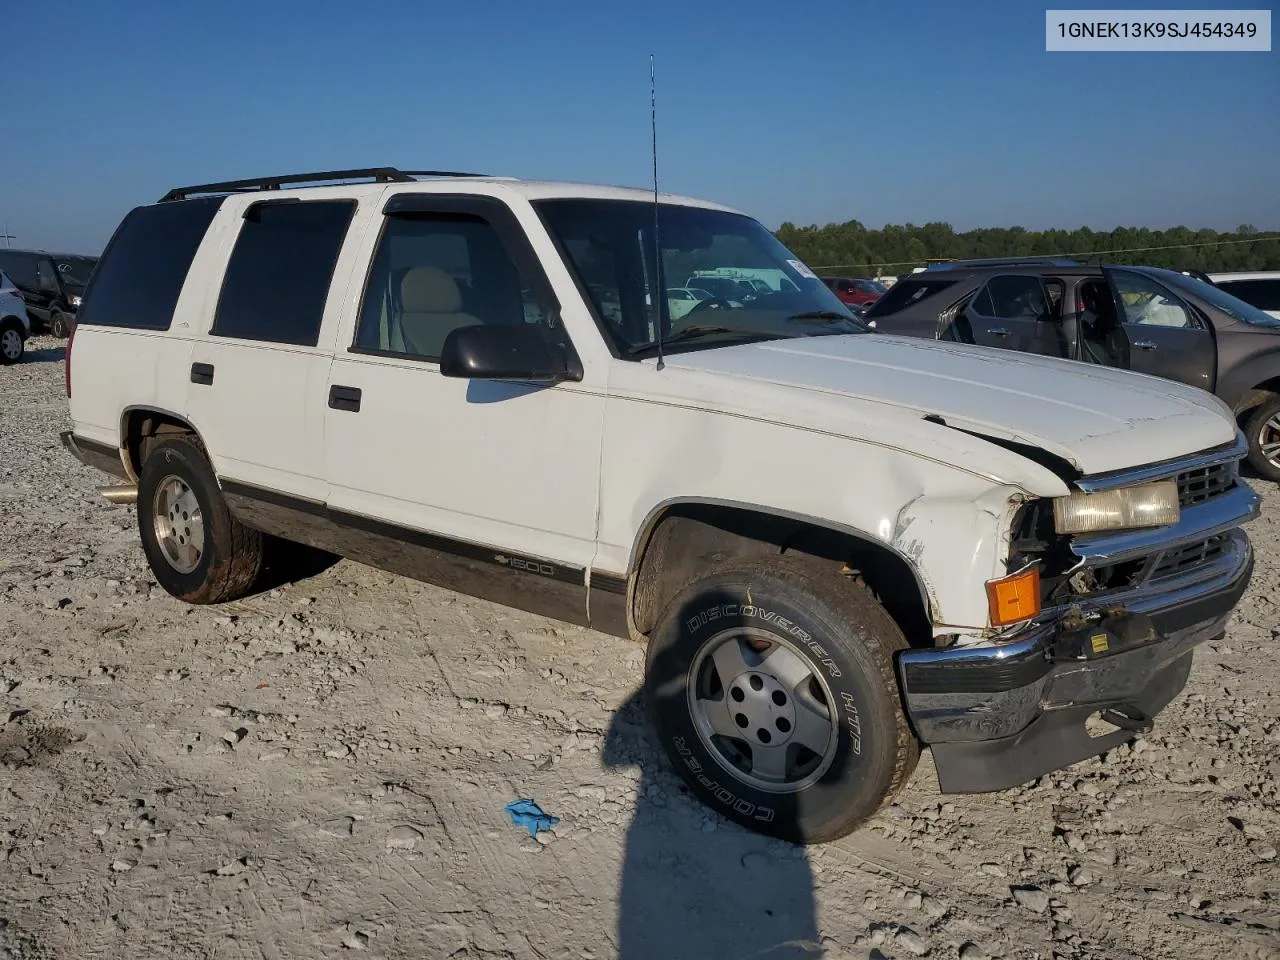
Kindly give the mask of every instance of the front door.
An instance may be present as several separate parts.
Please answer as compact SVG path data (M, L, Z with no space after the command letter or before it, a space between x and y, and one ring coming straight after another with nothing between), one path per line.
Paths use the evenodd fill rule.
M384 566L443 585L565 619L581 621L585 615L584 573L594 554L604 395L582 383L547 385L445 378L438 363L446 334L463 325L537 323L559 326L559 305L515 215L502 201L478 196L402 193L389 200L363 294L358 299L351 343L339 345L331 371L325 423L325 457L330 515L380 543L366 542L366 554Z
M1212 391L1215 385L1216 350L1212 332L1195 311L1166 287L1146 274L1122 269L1107 269L1106 274L1128 344L1129 365L1132 370L1178 381Z

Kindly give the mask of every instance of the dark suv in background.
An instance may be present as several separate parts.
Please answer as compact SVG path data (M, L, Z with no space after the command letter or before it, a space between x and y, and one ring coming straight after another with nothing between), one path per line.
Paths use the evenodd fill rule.
M98 258L28 250L0 249L0 271L4 272L21 293L34 326L43 327L54 336L65 337L74 321L84 290Z
M1265 478L1280 482L1280 320L1192 275L1151 267L1086 264L1064 259L1026 259L1002 261L958 261L934 266L901 279L865 313L880 332L971 343L1116 367L1187 383L1210 390L1231 407L1248 439L1250 464Z

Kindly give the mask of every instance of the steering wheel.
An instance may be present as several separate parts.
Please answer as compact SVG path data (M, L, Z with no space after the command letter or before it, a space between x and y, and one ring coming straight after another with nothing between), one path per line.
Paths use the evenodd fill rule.
M686 313L685 317L690 316L704 309L722 308L729 309L733 309L732 303L726 299L721 297L713 297L709 299L701 301Z

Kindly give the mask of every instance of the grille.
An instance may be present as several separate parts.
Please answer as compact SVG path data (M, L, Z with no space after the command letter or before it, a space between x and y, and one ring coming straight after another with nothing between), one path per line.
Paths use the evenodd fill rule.
M1197 543L1191 544L1168 551L1161 555L1148 578L1154 580L1172 576L1217 559L1225 550L1228 538L1226 534L1220 534Z
M1228 491L1234 486L1237 470L1237 464L1233 462L1191 470L1178 474L1176 478L1179 494L1180 507L1184 508L1203 503Z

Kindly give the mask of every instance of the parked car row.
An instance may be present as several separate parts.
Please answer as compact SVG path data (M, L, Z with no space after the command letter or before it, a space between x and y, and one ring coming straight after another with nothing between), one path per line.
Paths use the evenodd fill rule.
M1223 354L1252 353L1220 344L1209 311L1229 312L1260 341L1275 334L1226 293L1144 270L952 269L905 279L878 299L906 317L949 310L962 283L973 328L1044 346L1039 357L876 334L758 220L714 203L629 189L376 169L180 187L125 216L95 272L67 350L68 451L118 479L108 497L135 501L142 549L159 584L188 603L230 602L252 590L271 536L294 540L453 589L645 643L645 703L671 765L704 803L753 830L802 842L826 842L856 829L904 787L925 744L944 792L977 792L1021 784L1134 739L1184 687L1196 645L1220 636L1252 575L1253 551L1242 526L1258 515L1260 498L1237 475L1246 449L1231 411L1202 388L1059 359L1059 316L1075 317L1069 343L1144 350L1140 342L1089 333L1105 314L1165 349L1166 337L1207 335ZM681 297L655 297L649 281L657 252L702 267L679 278Z
M1280 319L1227 291L1266 292L1276 276L1252 275L1256 287L1244 288L1241 281L1207 282L1189 274L1149 267L1093 265L1055 257L1002 261L963 261L941 264L906 277L865 313L880 332L970 343L1124 369L1187 383L1214 393L1233 411L1248 438L1250 463L1264 478L1280 481Z
M0 269L8 278L23 300L33 329L44 329L55 337L66 338L73 323L88 281L98 258L33 250L0 249Z

